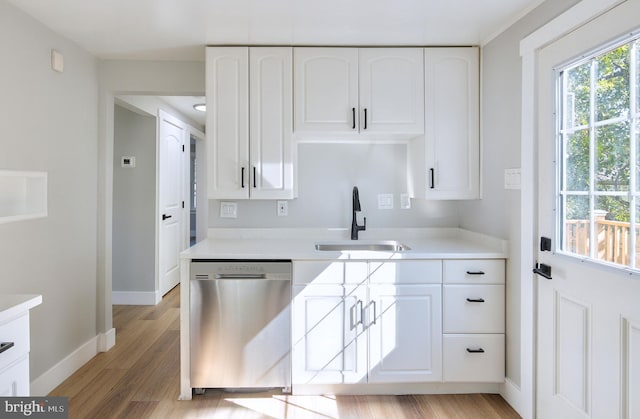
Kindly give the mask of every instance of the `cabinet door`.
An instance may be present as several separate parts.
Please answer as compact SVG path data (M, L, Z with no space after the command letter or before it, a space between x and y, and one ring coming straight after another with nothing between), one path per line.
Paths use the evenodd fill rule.
M370 285L370 302L366 309L369 328L369 382L413 382L440 381L442 375L441 285Z
M294 129L296 133L356 133L358 129L358 50L353 48L294 48Z
M292 384L335 384L365 382L367 378L366 363L366 341L363 337L362 309L366 296L365 287L335 285L294 285L293 290L293 325Z
M360 133L375 133L386 132L414 134L418 135L424 133L424 91L423 48L361 48L359 52L359 75Z
M250 148L249 186L251 198L268 199L292 199L294 195L293 174L292 113L292 48L250 48L250 75Z
M425 110L426 114L425 129L425 154L426 197L430 199L479 199L480 172L479 167L479 55L477 47L468 48L426 48L425 53Z
M206 86L207 108L207 162L209 199L237 199L249 197L248 172L249 168L248 127L249 122L248 105L248 59L249 49L245 47L209 47L206 51Z

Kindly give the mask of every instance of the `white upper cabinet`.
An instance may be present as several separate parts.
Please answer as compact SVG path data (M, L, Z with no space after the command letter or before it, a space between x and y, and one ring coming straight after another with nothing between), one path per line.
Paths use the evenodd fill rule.
M418 135L424 133L424 86L423 63L423 48L361 48L359 52L359 75L360 131L368 133L402 133Z
M419 48L294 48L294 131L302 137L328 139L327 134L403 134L418 135L424 133L424 94L423 49Z
M207 74L206 79L207 115L208 179L209 199L293 199L293 146L291 138L292 124L292 48L278 47L208 47L207 52Z
M249 157L248 140L248 87L248 47L214 47L206 50L207 145L208 165L208 180L209 198L248 198L245 176Z
M423 175L426 179L425 192L424 197L428 199L479 199L480 172L479 163L479 48L469 47L467 48L425 48L425 154L425 162Z
M358 50L353 48L294 48L294 131L299 132L345 133L358 132Z

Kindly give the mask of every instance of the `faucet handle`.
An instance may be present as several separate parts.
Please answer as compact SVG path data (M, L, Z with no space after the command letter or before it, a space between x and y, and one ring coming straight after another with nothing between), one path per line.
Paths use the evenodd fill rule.
M363 231L366 230L366 217L364 217L363 220L363 225L361 226L357 226L357 228L359 231Z

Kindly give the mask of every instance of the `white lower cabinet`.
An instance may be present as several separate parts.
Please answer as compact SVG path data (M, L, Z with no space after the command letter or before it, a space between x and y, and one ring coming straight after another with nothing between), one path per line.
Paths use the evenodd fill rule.
M505 375L505 341L504 334L445 334L443 340L443 359L444 381L455 382L503 382Z
M293 342L293 384L331 384L389 382L418 382L441 381L441 261L356 262L318 261L294 261Z
M446 260L442 263L444 268L443 306L443 382L503 382L505 375L505 295L504 260Z
M294 261L293 268L293 385L317 384L392 383L421 383L438 382L461 383L486 383L503 382L505 373L505 344L504 325L505 319L504 260L476 260Z

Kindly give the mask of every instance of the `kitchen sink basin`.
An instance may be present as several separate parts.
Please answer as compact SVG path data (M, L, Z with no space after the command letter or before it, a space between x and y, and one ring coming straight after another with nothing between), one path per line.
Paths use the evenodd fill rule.
M329 242L317 243L315 246L316 250L323 251L340 251L344 252L353 251L373 251L396 252L410 250L410 247L402 243L395 241L351 241L349 242Z

